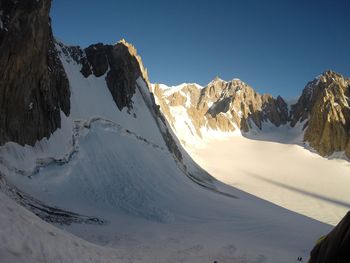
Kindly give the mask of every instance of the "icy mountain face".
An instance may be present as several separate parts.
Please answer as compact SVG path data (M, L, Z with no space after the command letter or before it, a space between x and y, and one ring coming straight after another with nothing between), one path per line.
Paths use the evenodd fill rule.
M34 0L23 1L3 0L0 4L0 96L0 145L11 140L22 145L27 144L34 145L36 141L49 136L57 129L61 127L61 111L67 116L70 111L70 94L68 80L55 50L54 41L49 20L49 13L51 1L47 0L38 1Z
M177 126L176 122L180 121L184 121L192 133L202 137L202 130L214 130L222 132L231 132L236 129L248 132L254 125L261 130L263 122L270 122L276 126L282 125L288 123L288 110L287 105L281 97L274 98L267 94L261 95L254 91L250 86L238 79L235 79L229 82L216 78L204 88L194 84L182 85L179 87L172 88L157 84L153 85L153 92L156 96L161 109L173 127ZM182 119L176 117L177 113L186 116Z
M292 118L291 125L293 126L298 122L306 121L304 139L307 142L323 156L329 156L335 152L344 151L348 158L350 155L350 109L349 105L350 87L350 80L339 74L331 71L326 71L320 76L308 83L297 103L292 106L291 117Z

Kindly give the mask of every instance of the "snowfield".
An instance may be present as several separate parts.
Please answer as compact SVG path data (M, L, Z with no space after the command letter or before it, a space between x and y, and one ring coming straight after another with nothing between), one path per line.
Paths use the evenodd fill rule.
M125 111L120 112L112 99L103 77L97 78L91 76L86 79L80 74L80 66L62 54L61 58L71 86L71 116L63 118L62 129L56 131L50 139L44 139L32 147L8 143L0 148L0 172L8 183L17 187L21 191L51 206L79 214L103 219L106 224L101 225L87 224L49 225L7 197L0 193L0 259L6 262L156 262L249 262L259 263L264 262L295 262L298 255L306 259L316 240L330 230L331 226L288 210L239 190L242 186L231 179L229 171L239 171L239 165L226 159L227 171L213 165L217 160L204 148L194 153L208 159L208 163L201 163L216 177L235 186L235 188L212 179L203 171L203 178L207 177L207 183L196 182L187 175L168 150L152 113L147 106L143 94L146 85L139 81L136 93L133 98L134 104L130 114ZM253 149L257 155L256 160L240 159L254 176L246 182L263 184L264 180L253 179L263 175L253 168L254 161L261 166L257 159L265 150ZM244 137L238 139L238 148L247 147ZM229 150L215 141L215 145L223 149L225 154L230 154ZM185 155L185 164L195 167L190 158ZM274 154L280 154L277 147ZM213 153L219 154L216 148Z
M350 162L342 158L337 158L336 153L331 159L323 158L302 142L302 124L292 130L288 125L278 128L265 122L262 131L255 129L242 136L240 132L228 133L220 133L211 131L204 133L205 140L197 139L196 144L189 143L194 140L182 136L182 141L189 142L184 144L194 160L217 179L227 184L288 209L334 226L341 220L350 208L350 192L347 188L350 184ZM180 137L185 134L183 127L178 124L181 128ZM343 157L340 153L338 157Z

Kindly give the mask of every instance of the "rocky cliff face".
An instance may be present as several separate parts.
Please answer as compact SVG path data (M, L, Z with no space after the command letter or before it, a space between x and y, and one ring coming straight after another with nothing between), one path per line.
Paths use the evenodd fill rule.
M296 104L292 106L292 113L291 111L292 120L291 125L293 126L298 122L305 121L305 128L304 140L308 143L323 156L327 156L337 151L345 151L346 155L350 158L350 109L349 105L350 89L350 79L344 77L332 71L326 71L320 76L307 84L301 96Z
M64 52L70 55L76 62L82 66L81 73L86 77L93 75L96 77L101 77L105 75L107 85L119 110L121 110L126 107L130 110L132 107L132 97L135 93L136 83L137 80L140 76L149 86L147 71L144 67L141 58L137 54L135 47L123 39L114 45L107 45L100 43L94 44L83 50L79 47L68 47L59 42L59 44Z
M263 121L269 121L277 126L288 123L288 110L287 105L281 97L275 98L267 94L261 95L256 92L248 85L240 80L236 79L229 82L217 78L203 88L193 84L184 85L174 92L162 88L158 85L154 86L153 91L158 99L158 102L162 110L167 117L170 123L173 123L175 116L171 116L171 107L184 106L187 114L195 129L197 134L201 136L201 129L203 127L226 132L235 130L236 128L247 131L254 125L261 129Z
M68 115L70 111L70 94L68 81L54 47L54 40L51 29L49 14L51 0L29 0L25 1L3 0L0 3L0 113L0 145L8 141L14 141L23 145L28 144L32 145L38 140L49 135L61 126L61 111Z

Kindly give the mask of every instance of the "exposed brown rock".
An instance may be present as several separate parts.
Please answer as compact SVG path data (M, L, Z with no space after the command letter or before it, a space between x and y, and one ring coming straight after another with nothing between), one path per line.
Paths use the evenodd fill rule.
M276 99L269 95L261 95L257 93L245 83L237 79L227 82L222 80L217 77L205 87L200 90L197 86L190 84L185 86L180 90L173 93L167 96L158 91L158 99L161 108L171 123L175 118L171 115L169 107L182 105L186 107L186 110L195 128L198 135L201 136L200 127L205 127L221 131L233 131L235 126L244 131L248 131L252 121L257 127L261 128L263 121L269 121L278 126L282 124L286 124L288 120L288 112L287 105L280 96ZM190 103L187 103L187 97L190 97Z
M70 94L68 81L55 49L50 23L49 13L51 0L43 0L39 1L33 0L22 1L8 0L1 0L0 5L3 25L0 29L0 121L0 144L10 141L14 141L23 145L28 144L32 145L38 140L44 137L49 137L61 124L60 110L68 116L70 109Z
M292 116L293 120L292 125L299 121L308 120L305 126L304 140L308 143L323 156L327 156L337 151L345 151L349 158L350 120L350 109L349 105L350 87L350 81L339 74L331 71L327 71L318 78L308 84L305 88L302 95L296 104L292 108Z

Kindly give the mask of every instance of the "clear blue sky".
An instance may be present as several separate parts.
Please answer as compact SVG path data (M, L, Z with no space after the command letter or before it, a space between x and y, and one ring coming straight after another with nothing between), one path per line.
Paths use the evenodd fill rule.
M100 42L112 44L123 38L135 45L148 70L151 81L173 85L185 82L195 82L204 85L217 76L227 80L238 78L248 83L260 93L280 94L288 98L297 96L308 81L325 70L332 69L350 77L350 0L344 0L244 0L240 1L228 0L113 0L54 0L51 12L54 34L65 43L79 45L85 47L93 43Z

